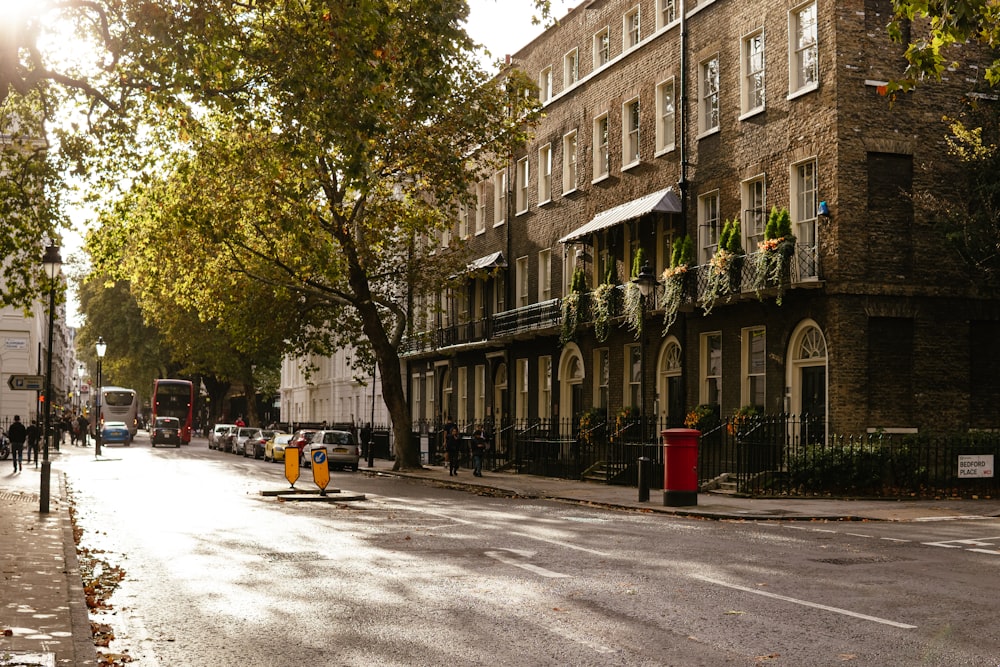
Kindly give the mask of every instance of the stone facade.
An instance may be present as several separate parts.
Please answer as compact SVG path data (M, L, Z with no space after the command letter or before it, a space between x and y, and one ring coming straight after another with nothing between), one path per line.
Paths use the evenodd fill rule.
M471 262L501 251L505 264L471 272L434 313L404 353L416 422L464 415L469 422L508 416L530 420L575 417L606 399L610 413L631 407L676 426L696 404L715 404L722 417L749 403L766 412L822 415L829 433L856 433L877 429L931 431L997 427L995 414L976 396L1000 396L1000 380L980 368L999 369L1000 356L983 343L998 330L1000 306L971 292L969 275L910 195L928 191L947 197L956 182L957 166L946 157L944 115L958 112L959 99L976 84L977 71L957 72L889 105L878 87L902 71L902 47L888 41L884 28L892 6L888 0L745 1L709 0L688 3L684 18L669 0L598 0L583 3L512 57L511 64L538 81L545 114L532 139L500 174L487 179L476 188L482 205L468 212L466 248ZM559 320L548 301L565 297L575 264L585 269L590 289L602 281L611 260L616 284L628 283L638 247L658 276L668 267L673 244L690 234L703 281L722 222L738 217L750 263L771 207L788 208L797 244L786 286L758 293L746 283L710 310L688 303L664 333L661 295L650 306L642 341L616 320L606 341L597 341L591 324L579 326L572 344L561 344ZM670 187L681 207L674 212L643 210L596 231L579 232L599 214ZM640 345L644 358L641 405L630 406L632 345ZM603 137L607 137L607 174L601 171ZM608 361L607 383L599 366L605 349ZM545 358L551 359L551 390L547 389ZM630 47L637 13L640 41ZM507 390L495 389L505 373Z

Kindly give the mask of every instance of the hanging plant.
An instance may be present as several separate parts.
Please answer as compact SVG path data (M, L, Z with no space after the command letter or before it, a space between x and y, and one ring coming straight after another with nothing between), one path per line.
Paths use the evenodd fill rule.
M580 307L583 295L586 290L586 275L582 268L577 267L574 273L570 288L570 292L562 298L562 315L560 341L561 345L565 345L575 340L576 333L580 322Z
M644 251L640 246L634 255L632 269L631 280L624 285L623 309L624 313L624 325L634 332L636 341L640 338L643 324L643 307L641 290L634 281L638 276L645 261Z
M610 302L614 289L614 285L607 283L601 283L592 293L592 307L595 337L598 342L603 342L608 338L610 327L610 316L611 306Z
M705 288L699 299L699 305L704 309L706 317L710 313L717 301L729 295L732 291L731 271L736 255L729 249L735 225L735 233L739 235L739 224L738 219L731 221L725 221L718 240L718 248L709 263Z
M663 299L664 317L664 336L676 320L678 310L685 297L689 265L693 258L693 243L690 235L686 235L684 238L674 243L671 258L671 266L664 271L661 277L661 281L664 287Z
M776 302L781 305L785 287L789 279L792 258L794 254L796 240L791 231L790 215L787 208L778 209L773 206L765 230L764 239L759 245L759 250L755 259L755 281L754 285L758 298L762 298L762 291L769 287L778 287Z

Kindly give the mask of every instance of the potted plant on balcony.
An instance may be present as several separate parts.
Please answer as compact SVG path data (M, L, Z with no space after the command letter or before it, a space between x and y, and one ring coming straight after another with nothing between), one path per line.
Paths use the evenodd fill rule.
M569 291L562 299L562 315L560 343L564 345L574 340L580 318L580 307L583 295L586 291L586 276L584 270L578 266L574 272Z
M739 291L743 256L740 223L737 217L730 221L726 221L720 234L718 242L718 247L709 264L705 289L701 295L699 302L705 312L705 316L709 314L717 301L732 293Z
M693 258L693 243L690 235L686 235L683 239L677 240L673 245L670 268L665 269L661 277L664 288L663 298L664 318L664 335L676 320L677 313L687 291L687 286L689 279L688 270Z
M604 342L609 336L612 305L612 300L615 288L616 274L613 261L609 261L604 279L601 284L596 287L591 294L592 317L594 324L595 337L598 342Z
M792 232L789 212L787 208L778 209L773 207L768 219L763 240L759 245L759 251L756 258L755 288L759 299L763 289L770 287L778 287L777 304L781 305L784 288L789 279L791 261L794 254L796 240Z

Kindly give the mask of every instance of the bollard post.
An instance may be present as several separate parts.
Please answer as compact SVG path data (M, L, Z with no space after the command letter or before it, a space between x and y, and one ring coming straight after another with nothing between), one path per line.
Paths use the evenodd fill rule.
M651 459L647 457L640 457L638 460L638 502L645 502L649 501L650 482L651 474Z

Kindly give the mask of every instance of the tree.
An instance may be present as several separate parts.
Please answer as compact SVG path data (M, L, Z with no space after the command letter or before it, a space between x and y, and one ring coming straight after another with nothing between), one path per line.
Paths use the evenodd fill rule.
M216 51L200 61L205 79L222 84L201 100L208 112L188 114L178 138L186 142L145 180L136 183L136 192L150 193L161 180L170 196L156 199L163 217L156 223L211 249L229 276L243 275L263 287L296 299L301 312L318 312L315 328L302 331L301 345L318 340L334 345L350 343L378 364L397 447L397 468L420 467L419 453L411 442L411 422L400 369L398 349L410 317L407 285L434 286L447 272L445 252L432 255L426 237L451 224L454 208L481 175L470 165L472 155L504 156L521 137L536 105L522 94L525 83L514 78L506 88L492 83L469 56L470 41L460 27L466 3L449 0L404 3L375 3L354 9L330 2L325 10L305 10L295 5L241 12L228 24L213 24ZM136 238L138 225L152 222L143 212L122 210L122 215L106 217L123 225L112 237ZM202 51L202 35L170 32L171 52ZM187 304L199 304L198 289L160 281ZM485 174L496 166L486 159L482 165ZM253 26L252 39L245 39L246 26ZM227 63L240 61L239 70L228 69Z
M889 25L889 33L895 42L909 43L905 55L908 65L903 76L885 89L887 93L910 90L927 77L939 79L949 66L958 67L952 57L955 53L951 47L968 43L978 44L989 53L995 54L1000 46L1000 4L993 0L893 0L893 19ZM982 73L991 87L1000 83L1000 56L992 59Z

